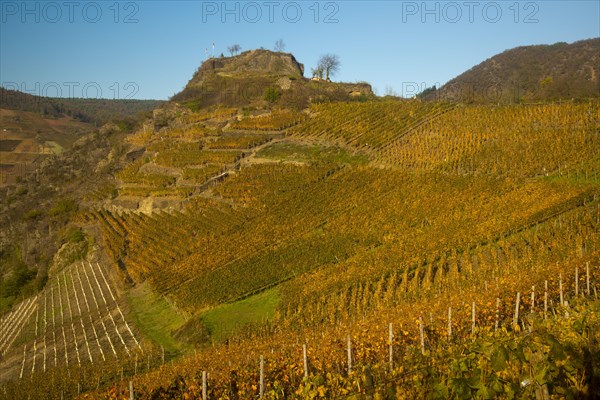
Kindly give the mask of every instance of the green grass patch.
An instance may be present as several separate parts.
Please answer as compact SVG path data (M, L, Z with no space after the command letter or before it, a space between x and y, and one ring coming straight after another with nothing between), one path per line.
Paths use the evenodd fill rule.
M251 324L260 324L268 319L272 319L280 300L279 289L273 288L233 303L221 305L210 310L201 315L202 322L208 327L212 338L216 341L222 341L238 332Z
M334 146L306 145L294 143L276 143L261 150L257 153L257 157L283 161L316 162L324 162L342 164L366 164L369 160L367 156L359 153L351 154L347 150Z
M579 172L577 173L560 175L556 174L545 176L542 179L548 182L555 183L566 183L570 184L574 186L586 186L592 184L596 184L600 183L600 175L596 172L588 172L587 174L584 172Z
M153 291L148 283L143 283L132 289L127 293L128 301L131 308L131 315L135 323L142 333L148 338L162 346L169 352L178 352L182 351L181 344L173 338L172 332L182 326L185 322L185 318L177 313L177 312L164 298Z

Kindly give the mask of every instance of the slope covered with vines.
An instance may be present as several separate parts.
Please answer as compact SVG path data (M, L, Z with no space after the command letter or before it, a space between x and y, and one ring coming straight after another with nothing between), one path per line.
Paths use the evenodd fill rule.
M382 398L465 397L529 398L541 395L584 397L595 390L593 375L600 362L590 350L600 323L597 319L600 266L599 112L597 100L531 105L475 106L410 100L314 104L305 114L279 112L237 119L235 110L189 113L144 144L141 156L117 173L120 195L179 196L179 208L166 211L139 212L98 203L81 212L77 223L86 231L99 233L97 239L127 291L147 285L186 320L168 335L195 330L195 353L152 372L150 366L138 370L134 338L141 341L113 309L107 296L108 284L94 285L94 274L105 271L104 267L70 266L74 279L51 285L42 299L27 300L0 324L0 329L11 333L26 320L30 336L56 346L42 359L57 364L60 357L75 365L76 356L96 360L112 353L116 363L107 368L132 377L136 398L201 397L203 370L208 372L207 398L294 398L378 396ZM66 383L50 397L89 391L83 398L121 398L129 396L129 378L107 386L69 372L55 378ZM86 292L93 322L85 311L73 317L84 325L75 327L73 350L67 347L70 325L62 323L69 300L72 306ZM27 389L19 379L6 386L5 396L27 390L34 399L50 388L43 380L49 370L28 375L41 383L37 389ZM10 353L28 372L33 361L39 369L40 349L28 356L28 343L16 341L23 354ZM50 322L58 324L57 337L49 330L33 335L31 329L46 329ZM46 314L42 323L31 320L43 310ZM12 346L10 334L1 346Z

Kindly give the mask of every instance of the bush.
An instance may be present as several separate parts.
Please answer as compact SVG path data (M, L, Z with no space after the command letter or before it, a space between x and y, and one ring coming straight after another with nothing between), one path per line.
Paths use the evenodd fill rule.
M280 95L279 89L276 87L267 87L264 92L263 98L267 101L273 103L274 103L279 99Z
M23 219L28 220L36 219L42 216L42 214L43 214L41 210L34 209L28 211L23 214Z
M20 262L15 267L11 274L0 286L0 297L8 298L12 298L17 297L23 287L28 284L31 280L35 278L36 272L28 269L24 263Z
M69 231L68 232L66 236L68 241L74 243L82 242L85 238L83 232L80 230L82 229L74 228Z
M68 213L73 211L77 209L77 206L75 202L71 199L65 199L58 201L58 202L49 212L49 216L56 216Z

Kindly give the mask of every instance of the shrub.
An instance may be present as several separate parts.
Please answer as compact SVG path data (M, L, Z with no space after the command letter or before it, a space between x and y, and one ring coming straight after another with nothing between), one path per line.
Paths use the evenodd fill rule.
M81 229L75 228L71 229L67 233L66 237L69 242L75 243L82 242L85 238L83 233Z
M274 103L279 99L280 95L279 89L276 87L267 87L264 92L263 98L267 101L273 103Z
M52 216L57 216L71 212L77 209L77 206L74 200L70 199L65 199L58 201L58 203L49 211L49 215Z
M42 214L43 214L41 210L34 209L28 211L23 214L23 219L28 220L36 219L42 216Z

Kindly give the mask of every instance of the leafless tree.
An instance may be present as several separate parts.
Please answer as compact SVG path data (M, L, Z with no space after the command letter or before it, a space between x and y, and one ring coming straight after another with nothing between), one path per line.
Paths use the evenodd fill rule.
M283 39L276 40L274 50L277 52L283 52L285 49L286 45Z
M313 68L311 69L313 77L314 78L323 79L324 71L322 67L320 66L315 67L317 68Z
M333 54L326 54L321 56L318 62L317 70L319 67L324 71L326 80L330 80L330 76L335 75L339 70L341 64L338 56Z
M392 86L388 84L385 88L385 96L392 96L397 97L397 93L394 90Z
M241 52L241 47L239 44L235 44L233 45L228 47L228 51L231 53L231 57L232 56L236 55L240 50Z

